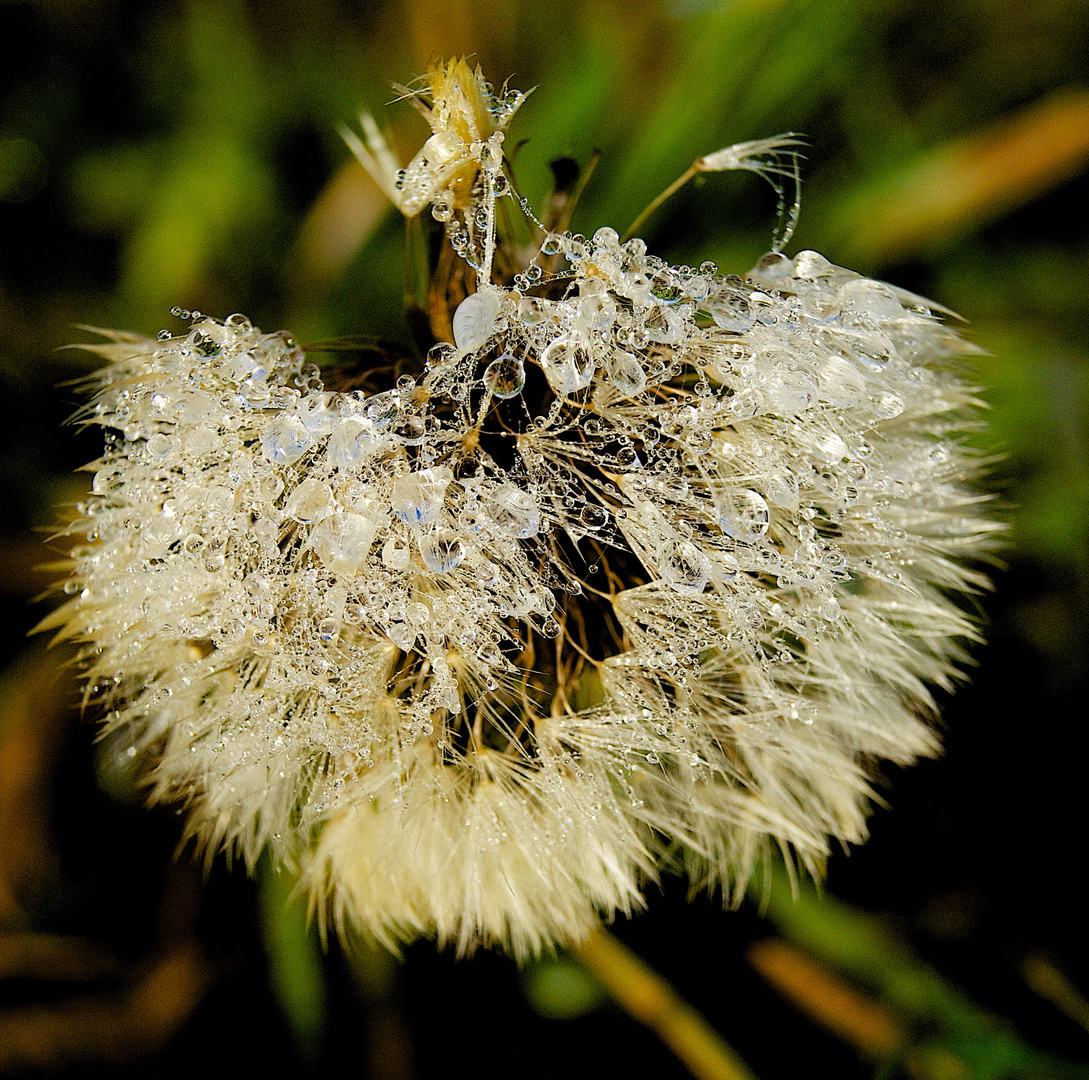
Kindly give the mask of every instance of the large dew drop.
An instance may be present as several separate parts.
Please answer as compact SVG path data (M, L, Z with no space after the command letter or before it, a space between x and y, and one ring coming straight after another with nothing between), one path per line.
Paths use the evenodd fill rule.
M660 577L663 582L675 591L683 595L697 595L703 593L711 577L712 565L706 554L695 544L690 541L685 541L680 543L667 545L663 551L660 567Z
M515 397L521 393L525 385L525 370L522 361L510 354L503 354L492 361L484 371L483 380L488 390L494 397L504 400Z
M463 355L484 345L495 331L501 308L501 302L497 293L489 290L477 292L463 300L454 313L452 320L453 332L456 346Z
M449 470L435 469L424 469L401 477L394 483L391 495L391 506L395 514L410 527L433 523L437 518L442 508L446 490L451 478L445 474Z
M606 375L610 383L626 396L635 396L643 392L646 387L647 380L644 368L635 355L624 350L615 350L606 361Z
M452 530L440 529L422 534L419 538L419 550L427 569L433 573L439 574L452 572L463 560L465 554L463 542Z
M355 512L329 515L314 530L311 540L312 547L322 561L331 572L338 574L354 575L366 557L381 522Z
M550 385L555 393L561 397L566 396L590 385L594 372L594 365L592 357L567 336L561 336L552 341L542 354L540 360L541 366Z
M770 525L770 513L768 503L759 493L749 489L723 494L719 506L720 524L723 531L732 538L744 543L753 543L767 533Z
M528 538L539 532L540 514L536 501L531 495L512 484L504 484L491 494L488 500L488 509L495 526L504 532L518 539Z
M263 455L269 462L279 465L290 464L301 458L314 441L302 422L296 417L281 417L272 421L261 434L261 443Z

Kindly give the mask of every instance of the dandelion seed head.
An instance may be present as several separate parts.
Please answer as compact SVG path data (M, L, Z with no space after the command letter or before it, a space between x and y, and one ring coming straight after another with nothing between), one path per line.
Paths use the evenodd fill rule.
M987 583L966 561L987 551L994 533L970 484L981 464L965 439L975 426L973 389L957 371L967 345L918 298L836 267L814 252L768 254L745 277L671 265L605 227L589 237L554 231L512 278L484 276L450 316L453 340L434 347L424 370L376 390L346 389L313 365L289 334L264 334L244 319L193 316L186 332L151 341L110 333L83 421L103 428L107 444L76 522L68 602L45 622L82 643L89 691L149 765L153 796L186 804L190 832L209 855L225 847L252 866L264 848L301 867L319 909L390 944L424 933L465 951L495 943L523 957L584 934L598 917L639 907L643 885L668 865L684 869L696 883L737 895L769 845L786 846L816 872L834 840L862 840L870 789L866 763L934 753L931 686L948 686L974 629L953 598ZM434 71L427 114L436 142L406 173L401 210L451 194L447 232L476 267L493 265L498 165L486 153L523 96L497 96L462 61Z

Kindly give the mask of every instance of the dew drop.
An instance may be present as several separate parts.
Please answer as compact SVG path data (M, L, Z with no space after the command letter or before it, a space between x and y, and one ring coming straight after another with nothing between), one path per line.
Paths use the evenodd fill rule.
M501 302L498 294L491 290L476 292L463 300L454 313L452 320L453 335L458 349L462 354L470 352L484 345L495 331L501 309Z
M719 506L720 527L727 535L736 540L746 543L753 543L768 532L770 524L770 513L768 503L760 494L749 488L723 495Z
M494 524L502 531L518 539L523 539L533 536L539 531L540 519L540 511L533 496L512 484L504 484L489 495L488 502L488 510Z
M608 519L607 511L602 507L596 504L588 504L582 510L579 517L580 524L584 527L593 530L597 530L603 527L606 523Z
M495 397L502 400L513 398L521 393L525 385L526 376L523 362L508 352L492 360L484 371L483 380L489 392Z
M636 356L625 350L617 350L608 356L605 366L606 376L611 384L627 396L636 396L645 390L647 382L646 372Z
M420 553L427 568L434 574L449 573L462 563L464 556L464 546L457 534L450 530L439 529L429 533L422 534L419 539Z
M561 336L552 341L540 356L540 364L553 391L560 396L566 396L590 385L594 371L594 365L592 357L567 336Z
M689 540L676 544L669 544L665 550L660 569L661 580L675 591L684 595L702 594L711 576L712 565L709 559L697 545Z
M444 470L424 469L401 477L394 483L391 495L391 508L400 519L413 528L423 524L430 524L436 520L442 508L446 489L450 481Z

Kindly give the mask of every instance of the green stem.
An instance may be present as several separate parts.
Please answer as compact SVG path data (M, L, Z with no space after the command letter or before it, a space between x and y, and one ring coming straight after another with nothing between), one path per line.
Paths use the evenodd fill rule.
M572 948L572 952L631 1016L655 1032L697 1080L756 1080L753 1075L737 1055L690 1004L683 999L670 984L603 928L598 928L582 943Z

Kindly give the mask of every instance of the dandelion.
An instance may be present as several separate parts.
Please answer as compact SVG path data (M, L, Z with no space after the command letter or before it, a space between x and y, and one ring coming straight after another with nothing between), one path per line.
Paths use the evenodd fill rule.
M438 321L452 328L413 373L402 365L383 387L317 369L290 335L192 314L186 333L149 340L112 332L91 348L107 360L80 420L103 428L107 444L76 522L68 601L44 622L81 643L89 697L147 768L152 797L185 805L189 832L209 857L225 848L252 866L264 850L301 870L317 909L390 945L425 934L465 951L491 943L522 957L583 937L599 918L640 907L644 885L668 867L735 898L772 846L817 874L833 842L864 840L872 763L934 754L932 687L949 687L975 629L955 598L987 583L967 562L987 551L994 531L971 484L981 463L964 439L976 427L974 391L957 372L968 346L920 298L837 267L814 252L768 254L745 277L668 264L606 226L589 238L547 226L527 258L497 231L496 204L517 198L504 170L501 138L524 94L497 94L461 61L437 69L417 99L433 135L402 173L369 116L352 148L407 217L427 208L469 270ZM753 168L794 144L789 138L721 150L696 168Z

